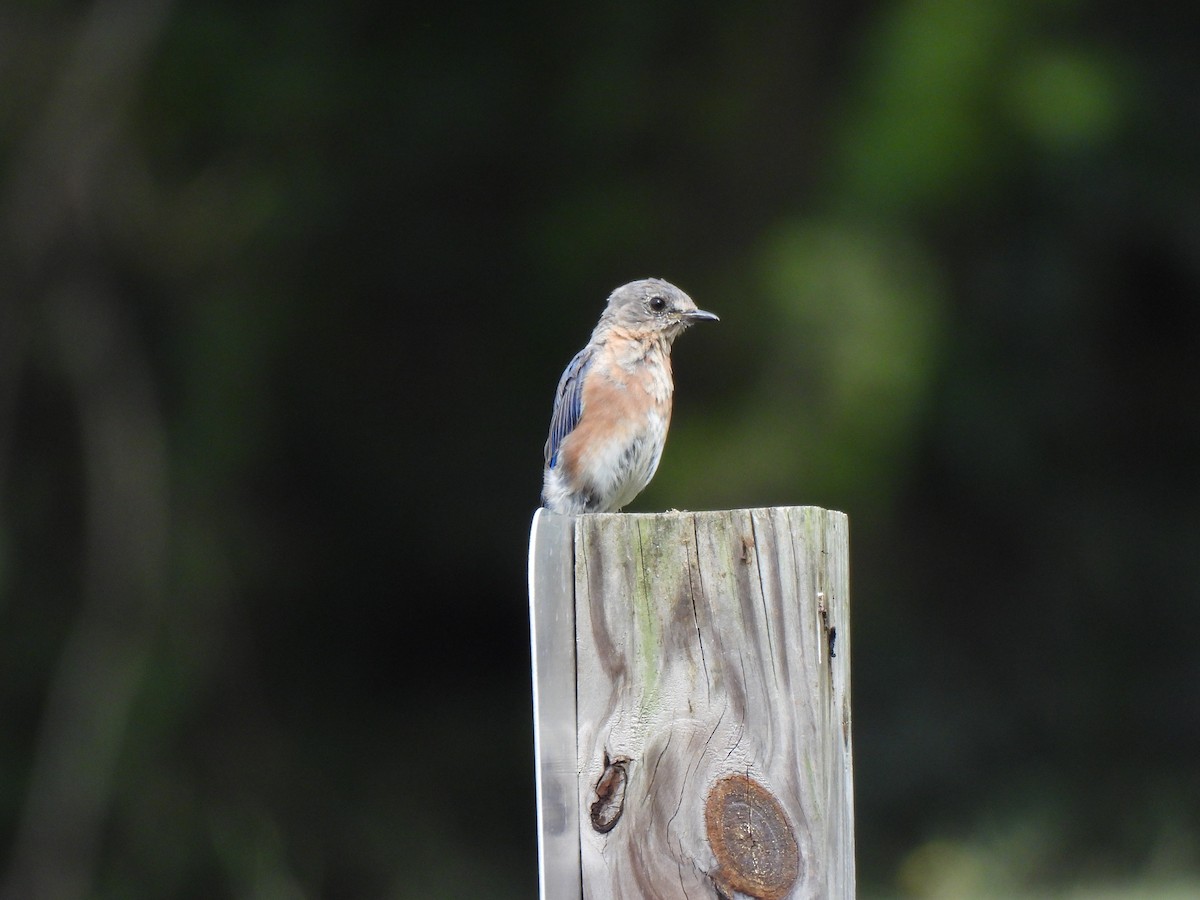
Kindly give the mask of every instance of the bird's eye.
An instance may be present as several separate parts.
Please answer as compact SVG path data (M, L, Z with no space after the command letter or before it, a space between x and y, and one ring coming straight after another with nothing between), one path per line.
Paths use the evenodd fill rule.
M661 312L666 308L667 304L666 300L660 296L653 296L649 301L649 308L655 312Z

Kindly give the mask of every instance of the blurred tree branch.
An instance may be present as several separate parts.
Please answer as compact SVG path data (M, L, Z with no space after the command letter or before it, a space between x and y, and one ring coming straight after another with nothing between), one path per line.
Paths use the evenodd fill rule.
M76 415L83 461L85 546L79 607L49 683L26 800L0 897L74 898L90 895L99 840L111 799L112 781L131 705L141 682L165 582L169 516L165 435L152 372L124 299L114 290L97 245L105 201L122 188L107 182L110 161L123 152L127 105L167 20L170 0L110 0L94 4L69 39L71 48L59 79L13 157L0 213L20 295L4 308L5 370L1 373L0 413L6 426L14 420L22 374L37 346L49 347L48 366L68 387ZM8 485L12 427L3 427L8 445L0 450L0 479Z

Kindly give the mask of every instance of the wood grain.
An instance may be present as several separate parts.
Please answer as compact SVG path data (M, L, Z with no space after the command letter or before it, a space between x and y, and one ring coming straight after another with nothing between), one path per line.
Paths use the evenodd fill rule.
M575 521L575 595L580 836L583 896L597 900L734 897L849 898L854 896L853 812L850 716L847 522L844 514L806 507L690 513L587 515ZM706 828L706 804L715 790L728 791L736 774L748 801L732 803L730 816L748 808L744 821L733 818L711 826L728 830L718 859ZM788 829L794 837L794 864L788 854ZM776 834L767 827L783 811Z

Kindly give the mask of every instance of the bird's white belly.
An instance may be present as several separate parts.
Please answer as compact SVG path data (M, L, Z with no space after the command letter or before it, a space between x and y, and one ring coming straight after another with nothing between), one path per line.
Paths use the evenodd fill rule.
M613 498L607 506L611 510L619 510L627 504L649 483L656 471L662 454L667 424L665 418L657 412L650 412L641 427L621 439L610 440L598 450L593 471L599 495Z

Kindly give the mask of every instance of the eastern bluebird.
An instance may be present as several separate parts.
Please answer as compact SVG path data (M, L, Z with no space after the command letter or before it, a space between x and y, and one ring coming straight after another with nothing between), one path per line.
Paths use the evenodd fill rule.
M545 455L543 503L551 512L570 514L617 511L628 503L648 484L658 467L671 417L673 388L670 353L673 340L693 322L719 319L715 314L698 309L690 297L674 285L657 278L632 282L613 291L587 345L570 361L558 384Z

